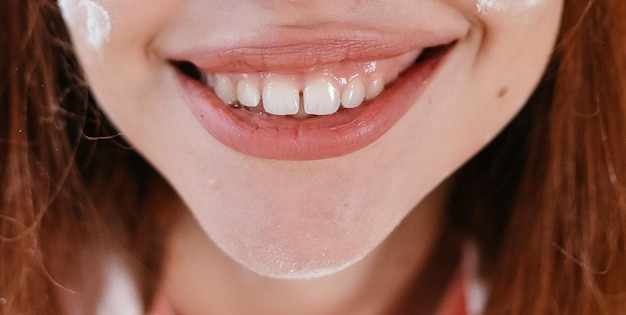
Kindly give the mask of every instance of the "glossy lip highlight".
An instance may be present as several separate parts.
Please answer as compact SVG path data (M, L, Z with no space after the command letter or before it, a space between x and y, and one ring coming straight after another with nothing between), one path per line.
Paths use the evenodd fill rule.
M454 47L454 43L424 53L430 56L412 66L390 87L370 103L354 109L340 111L332 115L312 117L302 120L251 112L226 106L208 87L179 71L176 72L184 97L192 112L207 132L224 145L242 154L260 158L280 160L315 160L342 156L359 150L374 142L395 125L422 93L440 66L450 50Z

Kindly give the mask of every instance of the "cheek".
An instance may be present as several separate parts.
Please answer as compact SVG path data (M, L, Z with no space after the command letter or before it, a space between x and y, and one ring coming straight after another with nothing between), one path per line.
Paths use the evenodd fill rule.
M486 102L506 103L520 106L525 103L539 81L551 55L559 29L563 0L476 0L474 16L478 19L476 23L481 29L481 51L475 60L474 67L476 75L485 79L473 84L480 87L468 92L478 99L482 99Z
M146 55L146 49L159 31L169 23L170 19L176 16L176 9L181 6L174 0L136 0L132 1L120 0L59 0L58 4L64 19L70 31L76 51L84 66L114 62L126 59L129 52L140 55L143 59Z

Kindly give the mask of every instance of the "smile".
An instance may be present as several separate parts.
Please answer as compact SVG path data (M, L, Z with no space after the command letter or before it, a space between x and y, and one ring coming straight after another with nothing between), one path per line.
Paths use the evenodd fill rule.
M359 44L360 50L353 49L354 43L333 43L329 45L310 43L228 50L217 53L196 53L171 59L184 97L191 111L206 131L224 145L242 154L259 158L282 160L310 160L331 158L353 153L373 143L395 125L419 98L455 43L455 38L433 39L434 45L409 49L388 44Z

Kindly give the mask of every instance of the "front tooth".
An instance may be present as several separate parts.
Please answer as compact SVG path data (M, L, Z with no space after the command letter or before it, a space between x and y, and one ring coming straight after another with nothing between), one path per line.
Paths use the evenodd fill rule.
M332 82L326 78L324 78L311 80L304 90L304 109L307 114L320 115L328 115L337 112L340 104L340 97L339 92Z
M299 90L296 87L295 83L288 79L274 78L269 78L263 89L262 96L264 109L267 113L277 115L293 115L298 113L300 100Z
M229 78L225 75L219 74L215 74L214 79L213 77L214 82L213 82L215 94L225 103L231 105L237 102L237 97L235 87Z
M376 97L381 94L384 89L384 82L381 76L374 76L366 92L365 97L368 101Z
M356 79L351 80L344 90L341 97L341 103L344 108L354 108L359 106L363 101L365 97L365 89L363 84L360 79L356 78Z
M258 106L261 97L259 89L251 80L244 79L239 81L237 87L237 97L240 104L250 107L254 107Z

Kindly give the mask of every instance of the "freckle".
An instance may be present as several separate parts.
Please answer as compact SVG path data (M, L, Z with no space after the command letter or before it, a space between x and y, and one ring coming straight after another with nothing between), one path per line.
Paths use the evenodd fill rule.
M502 87L499 91L498 94L498 98L500 98L504 97L507 93L508 92L508 88L505 86L506 87Z

